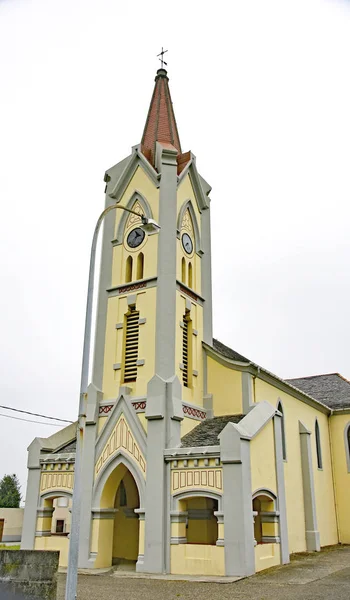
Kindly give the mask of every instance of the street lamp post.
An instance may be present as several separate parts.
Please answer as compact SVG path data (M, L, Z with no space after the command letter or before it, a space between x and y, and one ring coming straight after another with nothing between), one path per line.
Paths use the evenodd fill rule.
M82 458L83 436L85 421L85 401L87 393L91 339L92 309L97 240L100 227L106 215L111 211L117 209L121 209L135 215L141 217L142 224L141 227L149 235L159 232L160 226L152 219L146 217L132 210L122 206L115 204L106 208L101 214L96 224L93 237L91 249L86 310L84 336L80 392L75 463L72 513L70 537L65 600L76 600L77 596L77 585L78 565L80 518L82 471Z

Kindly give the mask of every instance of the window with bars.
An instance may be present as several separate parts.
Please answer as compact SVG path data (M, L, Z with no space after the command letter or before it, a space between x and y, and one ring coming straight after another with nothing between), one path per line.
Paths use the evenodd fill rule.
M191 387L192 381L192 322L188 313L187 312L183 318L183 350L182 354L183 372L183 383L185 387Z
M123 382L131 382L136 381L137 377L138 344L139 338L139 312L133 308L125 318L125 339L124 362Z

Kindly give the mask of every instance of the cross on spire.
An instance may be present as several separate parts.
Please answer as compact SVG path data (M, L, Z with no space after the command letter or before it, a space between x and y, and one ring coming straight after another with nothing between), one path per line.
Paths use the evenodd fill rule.
M169 51L167 50L163 51L163 46L162 49L161 53L158 54L157 57L161 56L162 57L158 59L161 61L161 68L163 69L165 64L165 66L167 66L167 62L164 61L164 54Z

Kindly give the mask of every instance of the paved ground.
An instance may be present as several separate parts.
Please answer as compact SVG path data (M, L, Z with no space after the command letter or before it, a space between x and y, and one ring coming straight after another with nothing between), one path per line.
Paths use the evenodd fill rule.
M350 546L326 549L320 553L294 556L290 566L278 567L246 579L226 584L142 579L130 577L121 577L117 574L91 575L79 575L78 600L178 600L238 600L242 599L263 600L336 600L350 600ZM57 600L64 600L65 575L59 575L59 583Z

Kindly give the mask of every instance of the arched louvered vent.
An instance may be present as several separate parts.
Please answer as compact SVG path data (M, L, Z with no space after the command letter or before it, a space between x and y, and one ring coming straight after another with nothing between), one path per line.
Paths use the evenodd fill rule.
M136 381L137 377L138 344L139 338L139 312L134 309L132 309L130 313L126 315L125 326L125 342L124 365L124 376L123 378L124 382L131 382Z

